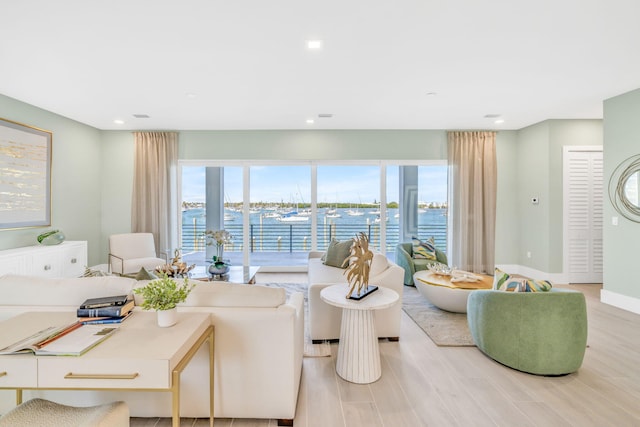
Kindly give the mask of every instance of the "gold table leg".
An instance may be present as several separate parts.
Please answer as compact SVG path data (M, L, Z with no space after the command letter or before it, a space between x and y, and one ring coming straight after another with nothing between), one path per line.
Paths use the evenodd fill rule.
M214 423L214 347L215 333L214 326L211 325L187 353L172 372L172 384L171 388L172 396L172 427L180 427L180 376L182 371L205 341L209 340L209 359L210 381L210 426L213 427Z

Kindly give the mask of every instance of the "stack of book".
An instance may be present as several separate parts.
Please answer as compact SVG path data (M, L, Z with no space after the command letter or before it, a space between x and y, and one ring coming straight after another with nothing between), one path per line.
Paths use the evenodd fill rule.
M77 316L83 324L105 324L120 323L130 316L134 306L134 299L128 295L119 295L113 296L87 299L77 310Z

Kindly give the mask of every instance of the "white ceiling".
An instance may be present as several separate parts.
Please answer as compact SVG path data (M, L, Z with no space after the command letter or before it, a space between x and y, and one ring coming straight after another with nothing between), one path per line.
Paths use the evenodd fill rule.
M640 87L640 1L636 0L322 0L181 0L0 0L0 93L101 129L518 129L547 119L602 118L602 100ZM306 50L307 39L323 39L322 51ZM497 126L486 114L500 114L505 122ZM332 118L317 118L322 113L334 114ZM133 114L147 114L150 118L134 118ZM123 119L125 124L114 124L114 119Z

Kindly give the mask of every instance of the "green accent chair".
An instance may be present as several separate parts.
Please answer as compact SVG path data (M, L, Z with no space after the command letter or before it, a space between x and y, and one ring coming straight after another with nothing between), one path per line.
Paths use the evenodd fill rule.
M554 288L547 292L508 292L493 290L477 290L470 293L467 302L467 317L471 335L478 348L489 357L504 365L527 373L552 376L568 374L577 371L582 364L587 344L587 316L585 298L581 292L565 289Z
M434 263L434 260L420 259L413 259L413 246L411 242L406 243L401 243L396 246L395 259L396 264L403 268L405 272L404 277L404 284L410 286L415 286L413 277L416 271L426 270L428 264ZM448 262L446 254L436 247L436 261L448 266Z

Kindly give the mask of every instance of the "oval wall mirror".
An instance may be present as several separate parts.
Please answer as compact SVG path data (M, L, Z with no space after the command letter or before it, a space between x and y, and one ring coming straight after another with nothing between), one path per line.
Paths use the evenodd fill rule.
M632 221L640 223L640 155L635 155L621 162L610 177L609 186L609 197L614 208L624 217Z
M640 175L640 171L637 171L628 176L624 184L624 194L627 201L634 206L640 208L639 192L639 188L638 184Z

